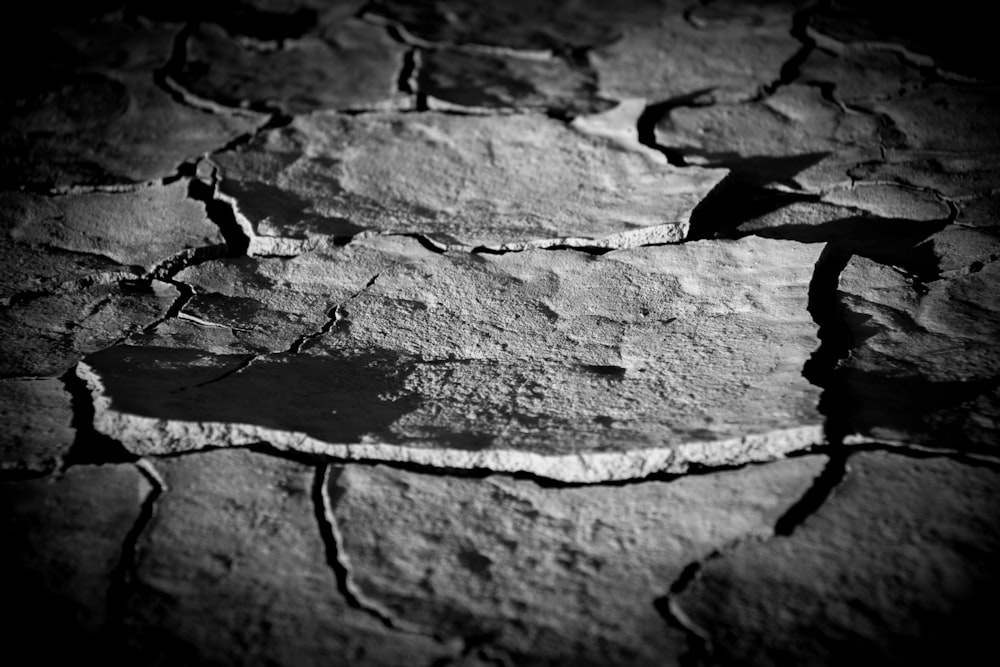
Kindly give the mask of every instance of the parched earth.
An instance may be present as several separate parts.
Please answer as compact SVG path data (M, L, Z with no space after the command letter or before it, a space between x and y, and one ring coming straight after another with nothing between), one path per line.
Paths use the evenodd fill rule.
M8 71L0 104L0 574L4 664L453 666L994 665L1000 574L1000 83L987 10L961 1L929 12L900 2L401 0L108 0L68 7L40 0L1 29Z

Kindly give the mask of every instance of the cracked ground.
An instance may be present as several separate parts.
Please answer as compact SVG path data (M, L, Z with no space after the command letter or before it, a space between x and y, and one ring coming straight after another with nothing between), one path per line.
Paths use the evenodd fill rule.
M1000 83L988 14L972 2L921 10L900 2L550 1L107 0L66 7L39 0L2 28L6 69L0 107L0 578L0 631L10 664L455 666L996 665L1000 548Z

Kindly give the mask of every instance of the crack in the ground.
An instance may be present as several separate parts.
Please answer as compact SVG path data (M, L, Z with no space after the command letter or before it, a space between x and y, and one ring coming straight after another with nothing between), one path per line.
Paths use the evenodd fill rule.
M178 296L164 314L146 326L142 330L142 334L149 334L155 331L160 325L169 320L178 317L180 313L187 304L195 295L195 291L193 287L184 282L171 279L162 281L175 287L178 292Z
M330 465L324 464L317 467L313 487L313 497L316 517L320 533L326 548L327 562L334 574L338 590L347 604L352 608L369 615L388 629L416 634L427 635L419 628L408 624L395 618L391 612L375 602L366 598L352 578L349 560L343 549L343 540L334 511L334 503L330 496L329 486L335 479Z
M808 33L808 26L811 16L827 4L827 0L820 1L793 14L790 35L800 42L800 47L781 67L777 79L762 86L754 97L753 101L759 101L771 96L781 88L790 84L798 79L801 67L816 48L816 42Z
M137 458L126 449L122 443L98 431L94 426L95 410L92 393L85 380L77 375L75 366L67 371L59 378L70 398L72 412L71 425L75 432L74 440L62 463L63 469L76 465L136 462Z
M820 344L805 363L802 373L809 382L823 389L818 409L826 418L826 435L829 442L839 444L847 434L848 428L843 402L835 382L837 364L847 356L851 347L851 338L840 316L837 294L840 277L853 255L848 251L834 243L829 243L822 251L817 261L809 287L807 309L818 328L817 334Z
M225 241L229 257L236 257L246 256L251 242L248 232L238 221L232 205L216 197L217 189L218 173L216 168L212 166L211 177L211 183L206 183L196 177L190 180L188 190L188 198L201 203L204 207L206 215L212 223L217 226Z
M680 657L680 666L685 667L705 667L711 664L714 652L711 633L693 620L680 603L679 599L701 575L705 567L713 561L727 556L749 542L764 542L793 535L795 530L819 510L845 480L848 473L847 461L850 450L842 446L828 448L827 463L804 494L776 520L771 535L763 536L752 535L738 538L714 550L702 559L689 563L669 586L667 594L653 600L654 607L669 626L679 629L686 633L688 641L687 652Z
M107 596L107 619L103 631L111 636L116 635L120 627L124 623L128 592L132 584L138 558L139 542L155 516L158 501L169 489L164 479L149 460L139 459L133 464L150 486L150 490L142 500L139 515L127 534L123 542L119 561L111 575Z
M323 336L330 332L343 318L341 310L347 303L359 296L374 285L381 274L374 274L362 288L344 300L334 305L326 311L327 320L319 330L305 334L294 340L288 348L286 353L291 354L298 354L302 351L303 347L315 339Z

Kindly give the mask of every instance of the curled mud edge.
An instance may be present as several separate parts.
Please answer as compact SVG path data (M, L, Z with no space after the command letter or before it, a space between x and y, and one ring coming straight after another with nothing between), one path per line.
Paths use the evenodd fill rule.
M94 407L94 429L118 441L130 452L139 456L169 454L202 449L248 446L266 443L279 450L318 455L349 461L400 463L459 470L486 470L497 473L522 473L566 483L597 483L641 479L657 473L682 474L693 468L727 467L770 461L823 444L825 440L823 424L815 424L720 440L690 442L622 452L583 452L574 454L548 455L508 449L470 450L407 444L390 444L367 438L355 443L329 443L299 432L238 423L167 420L119 412L113 409L98 374L83 361L76 366L76 373L86 384L92 395Z

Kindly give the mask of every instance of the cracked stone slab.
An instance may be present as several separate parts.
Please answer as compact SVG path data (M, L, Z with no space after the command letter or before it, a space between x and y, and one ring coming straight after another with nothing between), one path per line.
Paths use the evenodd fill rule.
M39 479L0 483L0 539L4 546L0 553L0 567L3 573L4 593L0 602L0 618L4 627L6 649L48 664L60 664L89 657L101 661L106 646L100 635L108 621L109 590L128 535L140 517L142 504L152 487L133 465L105 465L101 466L75 466L60 475Z
M777 184L797 190L820 192L853 184L847 172L858 163L881 159L879 144L894 132L875 116L846 112L822 97L821 91L816 88L793 84L781 88L774 94L762 100L697 107L675 107L656 125L657 144L680 151L689 162L711 166L727 166L753 172L758 179L772 178ZM796 166L791 174L787 173L789 166Z
M14 77L0 107L7 121L0 133L0 182L9 185L39 185L57 189L81 185L111 185L153 181L173 175L181 164L220 147L257 126L246 118L213 115L182 106L154 84L153 70L168 61L176 29L126 27L122 22L103 20L62 29L36 47L43 66Z
M686 634L668 626L652 604L688 564L733 541L770 535L775 521L804 493L823 466L824 457L810 456L705 476L690 476L670 482L652 481L622 487L544 488L533 482L497 476L467 479L350 464L331 478L330 494L345 559L359 594L399 619L443 635L482 636L520 665L672 665L686 648Z
M247 230L256 237L320 238L368 230L422 234L443 246L467 249L480 245L498 249L518 249L535 245L585 245L611 248L683 240L692 208L726 175L724 169L676 168L649 160L644 152L631 151L602 139L582 134L553 119L526 115L481 117L426 113L417 115L384 113L355 116L320 114L296 118L290 126L262 134L246 150L218 155L222 176L218 195L232 204Z
M166 185L155 185L132 192L71 194L53 197L22 193L0 193L0 215L10 227L9 237L19 245L14 252L26 245L34 248L61 250L76 254L97 255L119 265L121 271L148 273L166 260L191 255L196 249L213 247L220 251L225 242L217 226L208 219L201 204L188 198L186 180Z
M965 465L949 459L913 459L883 452L857 453L850 457L848 477L835 493L789 537L746 542L703 564L700 577L676 600L688 618L709 637L717 664L766 665L783 664L818 665L844 662L887 665L929 665L953 661L973 665L987 665L998 616L994 602L1000 590L995 564L1000 555L1000 533L997 529L999 477L994 469Z
M157 501L156 512L137 543L138 560L123 602L123 620L120 638L125 657L133 664L173 664L188 663L316 665L342 664L369 665L431 664L455 651L426 637L395 632L364 611L348 605L340 593L334 571L326 564L330 555L322 539L313 498L314 467L242 450L212 452L155 462L168 490Z
M62 381L56 378L31 378L27 379L0 380L0 472L48 473L56 469L70 449L75 437L75 430L72 426L73 413L71 398Z
M655 101L668 100L704 91L720 102L732 102L751 98L760 90L777 79L784 63L798 51L802 44L791 34L794 3L743 3L728 1L690 8L680 4L665 10L659 18L626 26L622 39L594 50L592 58L600 83L599 90L602 96L617 99L640 97Z
M23 301L0 307L0 346L5 351L0 360L0 376L40 376L61 374L74 365L82 356L108 346L164 317L180 294L173 285L154 280L149 287L125 284L101 284L49 294L36 295Z
M1000 263L985 264L981 270L917 286L896 270L856 256L841 274L838 294L842 315L856 346L838 369L847 421L853 431L876 438L991 453L996 447L1000 392L1000 307L996 287L1000 278ZM925 252L950 249L945 236L930 242Z
M184 63L172 68L171 77L184 88L199 97L234 107L246 106L295 114L324 109L358 110L409 106L408 97L397 90L398 73L402 67L405 48L390 38L384 29L355 20L333 22L323 27L320 32L289 40L266 51L247 45L220 26L209 23L199 25L187 40Z
M819 391L802 377L802 367L818 344L815 325L806 311L808 286L821 246L757 239L725 243L704 242L612 252L599 257L573 252L529 251L502 255L436 254L407 238L382 237L365 241L388 265L363 289L328 313L329 324L298 353L267 354L233 374L247 356L154 345L117 347L91 356L78 369L95 394L96 427L137 453L163 453L266 441L277 447L350 458L405 461L448 467L522 471L575 482L641 477L658 470L684 471L693 463L716 465L768 459L822 441L822 419L816 409ZM263 286L266 296L245 297L239 307L246 323L272 321L271 308L287 294L295 302L296 286Z
M404 0L379 0L365 7L369 16L400 25L415 43L454 44L494 47L532 52L566 51L596 46L612 41L620 36L619 25L654 20L660 16L663 3L652 0L624 0L613 4L598 0L563 0L541 3L524 0L512 0L502 4L481 0L451 0L433 3L415 3Z
M428 105L433 108L440 100L448 105L487 110L492 109L539 110L570 115L590 114L605 110L611 105L597 96L596 76L584 67L572 65L562 57L534 58L514 57L504 54L466 52L452 49L423 51L417 73L417 89L428 96Z

